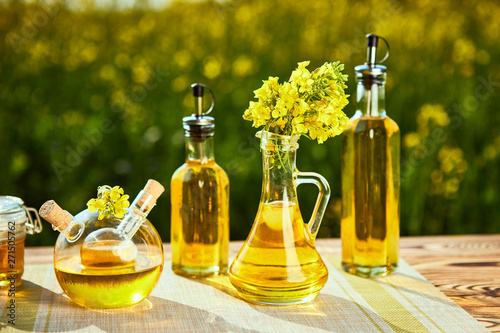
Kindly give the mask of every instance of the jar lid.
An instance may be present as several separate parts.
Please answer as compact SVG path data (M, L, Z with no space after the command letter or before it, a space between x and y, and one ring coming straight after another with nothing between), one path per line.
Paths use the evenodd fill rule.
M0 196L0 214L3 214L15 212L22 209L22 206L24 203L20 198L12 196Z
M38 213L36 209L24 206L23 200L17 197L3 195L5 196L0 196L0 215L6 215L0 219L3 221L4 218L11 218L7 215L17 213L22 213L25 218L20 220L19 223L24 223L26 227L26 232L30 234L39 233L42 231L42 225Z

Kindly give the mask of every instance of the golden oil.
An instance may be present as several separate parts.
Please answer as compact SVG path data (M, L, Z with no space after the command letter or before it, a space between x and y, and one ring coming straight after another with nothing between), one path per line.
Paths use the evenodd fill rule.
M22 277L24 270L24 255L25 241L26 235L21 237L17 237L15 240L7 240L0 242L0 288L10 286L12 281L11 276L15 276L14 283L16 287L22 284Z
M66 294L76 303L82 306L90 308L115 308L129 306L139 302L148 296L156 285L160 277L163 267L163 258L160 256L150 256L142 254L138 254L134 266L123 267L91 268L82 265L80 256L76 256L59 259L55 264L55 274L60 285ZM100 256L95 259L99 260Z
M244 299L258 303L273 304L290 304L303 303L314 299L327 281L329 272L313 244L312 238L303 222L298 204L291 202L275 201L271 203L260 203L259 210L251 232L245 243L231 266L229 274L230 281Z
M188 161L174 173L171 183L171 202L172 206L171 221L172 268L176 274L192 277L207 277L226 273L228 265L229 229L229 180L223 169L212 159L206 162L196 161Z
M100 240L83 243L80 253L82 264L87 267L95 267L99 268L132 266L135 265L135 258L137 254L137 248L132 240Z
M361 276L371 276L384 275L394 270L397 266L399 255L399 152L400 133L397 124L384 114L380 116L363 115L359 117L355 116L350 127L344 133L342 147L342 218L341 227L342 249L342 264L345 270Z

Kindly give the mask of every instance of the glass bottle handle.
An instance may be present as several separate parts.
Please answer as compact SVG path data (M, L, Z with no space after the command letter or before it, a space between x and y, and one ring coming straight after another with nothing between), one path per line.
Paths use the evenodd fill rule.
M297 186L301 184L314 184L318 187L319 191L315 206L309 222L308 227L309 232L314 239L317 235L322 219L326 210L330 195L330 187L327 181L324 177L319 174L312 172L296 172L296 180Z

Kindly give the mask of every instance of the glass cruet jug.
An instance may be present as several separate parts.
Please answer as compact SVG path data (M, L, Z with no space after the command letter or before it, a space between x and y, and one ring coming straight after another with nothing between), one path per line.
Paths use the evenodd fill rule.
M249 236L230 267L229 274L230 280L242 298L250 302L274 305L298 304L308 302L316 298L328 279L328 271L314 245L315 239L330 196L330 189L328 183L321 175L310 172L299 172L296 167L296 154L299 136L287 136L261 131L256 134L260 137L263 157L263 183L259 209ZM316 184L320 191L309 224L304 224L299 207L297 196L297 186L304 183Z

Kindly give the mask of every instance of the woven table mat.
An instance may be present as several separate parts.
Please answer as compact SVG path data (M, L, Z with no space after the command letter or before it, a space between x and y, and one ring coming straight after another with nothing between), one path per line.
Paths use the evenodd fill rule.
M396 272L386 278L364 279L342 272L339 255L323 255L329 270L329 280L316 300L306 305L288 306L264 306L249 304L239 299L227 276L201 280L193 280L177 276L170 270L170 262L166 262L160 281L150 296L139 304L128 308L105 310L90 310L76 305L62 293L51 265L29 265L25 267L22 286L18 287L15 298L15 326L10 325L7 308L10 299L5 292L1 292L0 307L1 311L0 332L36 331L41 332L169 332L173 331L192 332L375 332L488 332L485 328L464 310L444 295L403 260Z

